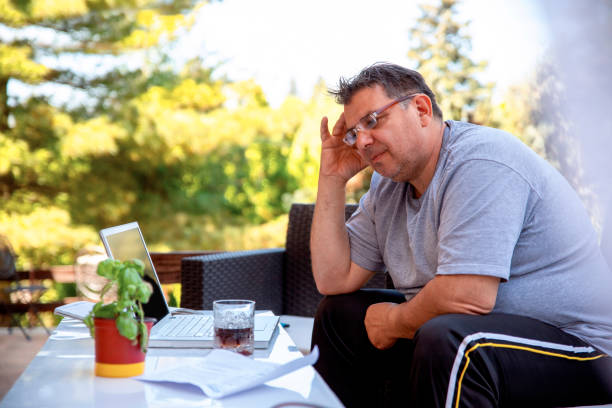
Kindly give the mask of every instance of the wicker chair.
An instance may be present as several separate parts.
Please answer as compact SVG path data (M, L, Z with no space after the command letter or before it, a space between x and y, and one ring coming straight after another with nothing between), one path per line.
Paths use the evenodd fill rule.
M311 225L315 204L293 204L290 210L285 248L230 252L184 258L181 264L181 306L196 309L211 309L213 300L224 298L244 298L256 300L257 309L268 309L278 314L313 317L322 296L317 290L312 274L309 242ZM388 287L384 274L377 274L365 286L381 288ZM345 213L346 220L355 210L357 205L346 205Z

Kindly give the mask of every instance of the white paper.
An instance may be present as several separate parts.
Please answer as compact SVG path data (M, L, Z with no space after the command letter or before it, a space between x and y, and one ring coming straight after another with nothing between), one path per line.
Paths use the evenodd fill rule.
M70 303L54 308L54 314L59 315L64 317L68 317L83 321L92 309L96 302L84 301L79 301L77 302Z
M255 360L237 353L216 348L199 362L148 373L136 378L143 381L160 382L186 383L195 385L211 398L220 398L258 386L306 366L314 364L317 360L319 354L316 345L310 354L281 365L269 362Z

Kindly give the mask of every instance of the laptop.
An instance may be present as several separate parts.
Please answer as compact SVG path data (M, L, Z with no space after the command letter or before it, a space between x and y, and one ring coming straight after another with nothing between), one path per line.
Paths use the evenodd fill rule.
M100 230L100 236L109 257L123 261L136 258L141 260L145 264L144 279L151 284L153 291L148 303L143 305L145 316L155 318L156 322L152 328L149 340L149 347L172 348L212 348L214 336L212 311L194 311L186 309L177 309L171 312L163 294L162 289L139 226L137 222L125 224ZM254 348L267 348L275 335L280 316L275 316L270 313L261 314L256 312L254 326Z

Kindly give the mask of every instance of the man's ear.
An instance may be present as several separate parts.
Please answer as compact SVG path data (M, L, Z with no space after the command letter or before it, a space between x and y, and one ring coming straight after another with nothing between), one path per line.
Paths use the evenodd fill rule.
M431 122L433 117L433 113L432 104L430 99L427 95L423 94L419 94L414 97L414 99L420 123L422 127L427 127Z

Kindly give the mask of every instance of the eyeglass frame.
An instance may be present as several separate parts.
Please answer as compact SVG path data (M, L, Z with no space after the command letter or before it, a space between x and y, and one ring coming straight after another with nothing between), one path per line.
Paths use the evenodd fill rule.
M357 140L358 132L367 129L373 129L377 125L378 121L378 117L384 112L399 103L403 102L416 96L422 93L415 93L400 97L396 99L375 111L370 113L366 115L360 119L355 127L348 129L343 138L343 142L349 146L354 146ZM369 122L364 125L363 122L367 120Z

